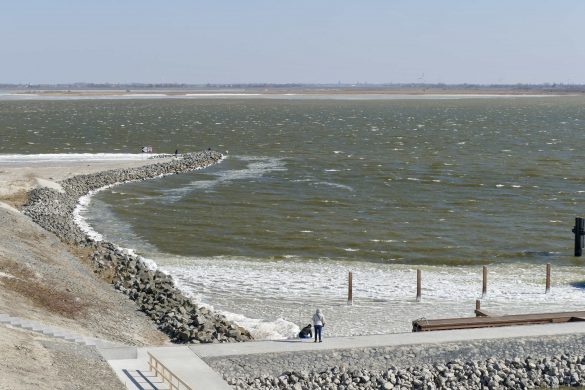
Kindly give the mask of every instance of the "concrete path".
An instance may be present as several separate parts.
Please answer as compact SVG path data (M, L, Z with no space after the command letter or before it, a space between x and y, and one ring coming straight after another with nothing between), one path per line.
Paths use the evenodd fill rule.
M148 365L148 361L147 348L140 348L131 347L127 348L116 348L101 350L102 354L117 376L127 389L138 390L158 390L169 389L169 386L164 383L161 378L156 376L150 369Z
M529 325L509 327L488 328L393 334L346 337L338 337L324 338L322 343L315 343L311 340L295 340L259 341L242 343L189 345L190 349L201 358L253 354L328 350L339 349L395 346L457 342L472 340L506 339L507 338L549 336L579 334L585 334L585 321L559 324Z
M186 346L169 346L167 347L130 348L115 348L102 350L102 353L121 381L130 389L148 390L155 389L169 389L168 385L150 369L148 362L150 353L177 377L194 390L231 390L231 388L218 373L214 371Z
M186 346L180 347L171 347L149 348L148 350L171 371L194 389L232 390L232 389L223 379L219 374L214 371L194 353Z

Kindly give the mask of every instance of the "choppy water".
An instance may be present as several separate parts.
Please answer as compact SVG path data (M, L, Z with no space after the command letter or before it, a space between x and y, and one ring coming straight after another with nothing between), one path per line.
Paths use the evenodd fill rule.
M209 148L229 152L226 161L204 171L116 187L97 194L86 214L89 223L105 237L127 247L137 248L176 276L182 286L204 302L235 315L262 336L287 335L306 322L317 305L330 316L329 334L354 334L408 331L412 319L470 315L481 286L481 265L490 264L490 291L484 306L503 311L554 311L581 307L585 295L577 283L585 279L582 261L572 257L572 223L581 212L585 191L582 167L585 156L585 97L534 98L368 100L176 100L0 101L1 153L133 153L148 143L161 153ZM414 303L415 269L423 267L424 302ZM346 279L348 270L354 271L354 306L345 305ZM553 263L553 294L544 295L544 263Z

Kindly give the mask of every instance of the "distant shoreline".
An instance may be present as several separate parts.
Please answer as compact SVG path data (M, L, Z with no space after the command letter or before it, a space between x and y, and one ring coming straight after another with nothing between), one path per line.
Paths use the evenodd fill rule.
M212 86L190 87L165 87L119 86L96 88L83 88L72 86L48 86L44 85L39 87L7 86L0 87L0 96L29 97L137 97L154 98L158 97L191 98L219 97L226 98L249 97L292 96L303 95L307 97L322 95L345 95L394 96L398 95L413 96L434 96L438 95L451 96L528 96L585 95L585 86L549 86L545 85L491 86L472 86L458 85L454 86L440 85L388 86L371 86L367 85L345 86L251 86Z
M585 96L585 92L566 92L550 91L478 90L418 91L411 90L407 91L375 91L371 90L363 91L328 90L292 91L189 91L100 91L92 90L66 91L45 90L41 91L0 91L0 101L79 100L114 100L147 99L201 100L205 99L216 100L220 99L245 100L355 100L369 101L402 100L465 99L532 98L576 97Z

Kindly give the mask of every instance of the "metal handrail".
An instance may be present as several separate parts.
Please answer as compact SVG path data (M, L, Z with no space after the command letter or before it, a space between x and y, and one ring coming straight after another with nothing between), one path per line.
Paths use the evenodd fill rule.
M183 389L188 390L194 390L178 377L174 374L155 357L148 351L149 360L148 362L150 370L154 372L158 376L162 378L163 382L165 382L170 386L170 390L179 390ZM158 367L161 366L162 370Z

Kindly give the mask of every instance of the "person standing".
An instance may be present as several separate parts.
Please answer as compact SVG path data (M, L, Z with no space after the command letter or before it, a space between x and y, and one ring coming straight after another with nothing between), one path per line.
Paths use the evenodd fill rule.
M320 311L320 309L316 309L316 311L312 319L315 332L315 337L314 342L317 342L317 338L321 343L322 341L322 329L325 324L324 316L323 315Z

